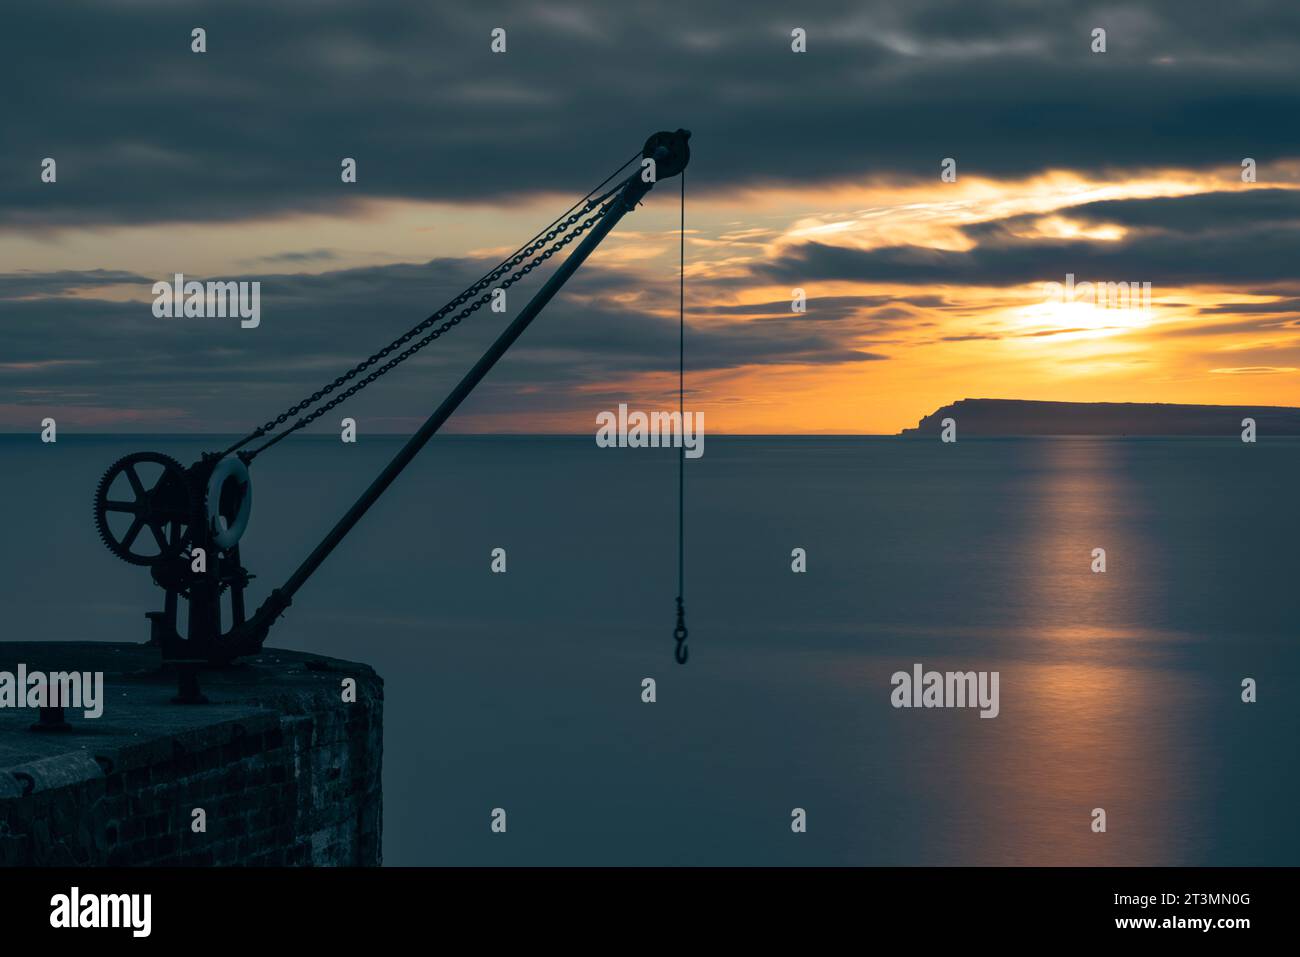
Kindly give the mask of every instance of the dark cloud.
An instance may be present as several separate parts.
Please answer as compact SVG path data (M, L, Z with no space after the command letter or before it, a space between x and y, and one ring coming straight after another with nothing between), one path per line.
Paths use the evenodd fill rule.
M1235 320L1213 323L1189 324L1160 330L1162 337L1197 337L1223 335L1240 335L1244 333L1275 333L1279 332L1300 333L1300 319L1261 319L1244 318Z
M1293 283L1300 252L1300 194L1286 189L1202 194L1178 198L1129 199L1079 205L1058 210L1056 215L1091 222L1141 226L1119 240L1055 239L1017 235L1033 217L1020 216L971 225L963 230L977 245L963 252L905 245L863 250L812 242L790 248L781 258L755 267L757 275L794 284L838 280L922 285L1001 286L1064 280L1070 272L1080 281L1153 283L1153 298L1164 288L1212 284L1230 287Z
M1166 234L1196 235L1254 230L1262 226L1300 226L1300 190L1260 187L1247 190L1212 192L1180 196L1109 200L1071 206L1054 214L1084 225L1116 225L1139 231L1148 230ZM969 225L963 231L973 239L986 243L1001 240L1015 242L1013 233L1030 225L1039 216L1027 214Z
M1265 366L1261 367L1222 368L1213 371L1220 374L1243 375L1261 375L1284 374L1292 373L1296 370L1290 367L1270 367Z
M5 78L5 149L0 156L0 223L13 227L100 222L244 218L292 210L337 210L364 196L478 200L544 190L580 192L638 147L648 132L685 126L694 130L693 189L887 176L936 180L940 158L956 157L962 174L1017 175L1052 168L1120 171L1140 166L1202 167L1256 157L1266 179L1269 162L1300 155L1299 6L1280 3L1223 4L1220 0L1152 0L1128 5L1050 0L827 2L809 10L770 0L725 3L416 3L376 0L325 3L224 0L181 4L157 2L10 5L0 37L0 74ZM60 163L57 185L39 183L39 162L48 155ZM345 187L338 178L344 156L359 160L359 183ZM208 30L208 53L189 52L189 30L199 24ZM1097 25L1108 29L1108 53L1089 53L1089 33ZM808 54L789 53L790 29L808 30ZM507 28L508 53L489 52L489 31Z
M260 257L252 260L246 260L247 263L263 263L272 264L329 261L339 258L337 253L329 249L322 248L318 249L295 251L288 251Z
M906 296L815 296L797 317L785 301L700 308L691 318L687 360L693 373L790 363L821 365L878 361L900 328L925 329L963 303L934 286L999 286L1055 280L1151 281L1157 290L1205 283L1288 296L1286 303L1200 310L1245 313L1258 331L1295 329L1300 195L1266 187L1272 163L1300 156L1300 6L1164 0L1123 5L1052 0L825 2L810 10L772 0L724 3L478 2L137 2L11 5L0 33L0 75L5 79L4 147L0 154L0 228L31 234L62 225L253 219L293 212L344 211L367 197L507 202L542 191L583 192L659 128L694 130L689 195L769 184L800 185L873 178L938 182L939 159L956 156L961 175L1015 176L1064 167L1122 179L1136 168L1233 166L1245 155L1260 161L1261 186L1245 192L1080 204L1065 213L1083 224L1119 223L1131 232L1122 242L1022 239L1026 216L965 227L974 248L961 252L904 246L864 251L808 242L740 276L701 277L698 287L725 301L752 279L801 285L840 279L914 286ZM263 276L262 327L243 331L234 320L155 320L147 302L119 302L120 287L167 278L112 270L0 273L0 404L177 410L198 430L232 430L260 423L388 341L482 274L483 262L445 258L428 263ZM567 410L617 394L631 376L676 370L675 285L599 264L586 267L464 407L470 415ZM425 414L506 321L484 311L344 407L349 413L393 421ZM296 248L246 262L276 272L346 258L330 248ZM1087 51L1092 27L1108 28L1109 53ZM808 29L809 53L788 52L793 26ZM340 183L340 158L358 159L359 183ZM209 53L188 52L192 27L207 28ZM489 52L489 30L507 28L509 53ZM57 185L38 181L43 157L59 160Z
M65 295L80 291L127 283L145 283L144 277L130 271L101 270L68 270L42 273L29 271L25 272L0 273L0 300Z
M155 279L107 272L0 275L0 333L6 348L0 367L0 404L30 405L43 415L61 400L80 406L184 408L193 427L209 432L254 427L304 397L402 333L477 278L489 264L445 258L421 265L406 264L261 277L261 326L242 330L237 319L158 319L152 315L151 301L119 302L63 295L66 289L132 281L147 295ZM627 290L628 278L591 265L571 281L467 404L467 412L525 414L543 409L577 409L637 374L662 372L675 383L678 338L677 319L664 316L676 302L676 283L655 284L638 277L639 300L609 305L599 293L611 284ZM693 316L688 333L688 361L691 374L769 364L839 364L883 359L857 344L872 322L804 323L787 319L718 320ZM485 308L347 403L346 413L388 419L425 415L472 363L541 281L511 290L505 317Z
M1262 302L1234 302L1202 307L1198 311L1202 314L1233 314L1258 313L1300 315L1300 298L1281 298L1274 301Z
M810 297L805 300L806 312L798 313L792 312L792 300L780 300L755 304L711 305L704 309L695 311L697 315L742 317L748 319L776 319L803 322L820 322L869 317L875 320L910 319L921 309L937 308L945 305L943 298L935 295L922 294L903 297L879 295L824 297Z

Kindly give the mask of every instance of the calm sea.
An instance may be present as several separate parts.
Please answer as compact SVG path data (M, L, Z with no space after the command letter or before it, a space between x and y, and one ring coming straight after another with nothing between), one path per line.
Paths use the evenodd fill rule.
M715 438L687 468L687 594L690 664L673 663L676 459L673 451L598 449L591 438L436 438L304 588L269 643L369 662L385 678L385 862L400 864L1300 864L1300 506L1300 441L1062 439L923 441L886 438ZM46 446L34 435L0 437L5 543L0 553L5 632L29 640L144 640L146 612L160 600L145 571L113 559L94 534L90 501L99 473L121 453L156 448L189 463L218 439L65 436ZM324 438L293 438L254 463L254 517L241 546L256 603L287 576L399 446L401 440L363 436L355 447ZM987 721L974 710L894 710L889 676L920 661L927 669L1000 671L1000 717ZM508 834L489 833L491 808L507 809ZM1242 678L1257 679L1259 703L1240 702ZM489 572L494 547L507 549L507 574ZM657 679L657 704L641 703L642 678ZM807 573L790 572L792 548L807 550ZM790 831L794 807L807 810L807 834ZM1106 549L1107 573L1091 573L1092 549ZM1107 810L1107 833L1090 831L1094 807Z

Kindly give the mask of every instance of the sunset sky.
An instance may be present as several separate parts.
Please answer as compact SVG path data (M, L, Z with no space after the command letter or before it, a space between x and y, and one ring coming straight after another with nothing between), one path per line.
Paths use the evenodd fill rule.
M0 430L36 431L45 415L74 431L246 432L420 321L562 211L660 129L692 129L692 162L687 174L687 404L716 432L896 432L960 397L1300 406L1300 6L1285 3L863 2L800 5L769 3L183 3L27 5L6 11L0 49L7 88L0 167ZM591 432L599 410L676 404L678 182L670 180L625 220L450 423L455 431ZM409 431L423 419L505 322L486 310L323 421L351 414L369 431ZM151 285L180 271L190 279L260 280L262 325L246 330L230 319L155 319ZM1044 284L1085 281L1151 283L1149 311L1047 301ZM341 158L357 158L358 183L340 182ZM193 27L206 28L208 53L189 52ZM507 29L507 53L490 52L492 28ZM57 183L40 182L42 158L57 159ZM807 53L790 51L793 28L807 30ZM943 158L956 159L957 182L940 181ZM794 288L807 291L807 313L790 311ZM1106 29L1106 53L1091 52L1095 27ZM1244 158L1256 160L1257 182L1242 182Z

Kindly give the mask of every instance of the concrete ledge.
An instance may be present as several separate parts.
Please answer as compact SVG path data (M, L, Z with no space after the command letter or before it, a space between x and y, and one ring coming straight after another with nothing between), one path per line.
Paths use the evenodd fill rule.
M63 754L53 755L7 769L9 775L20 783L23 796L50 790L101 781L104 776L103 768L85 751L73 751Z
M76 643L0 643L0 670L15 672L20 661L30 671L104 672L103 715L95 720L68 709L69 733L36 733L28 730L38 715L28 708L0 708L0 864L380 864L383 682L369 666L297 652L272 651L228 669L203 672L200 680L208 705L175 705L176 675L161 671L158 651L142 644ZM356 680L356 702L342 701L342 679ZM203 809L207 829L194 831L195 809Z

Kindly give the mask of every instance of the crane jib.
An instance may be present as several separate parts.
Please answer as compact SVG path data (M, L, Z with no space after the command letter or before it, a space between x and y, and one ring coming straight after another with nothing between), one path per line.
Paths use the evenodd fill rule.
M95 515L101 536L112 551L133 564L147 565L167 597L164 611L149 613L152 640L161 647L164 659L181 665L181 701L201 700L195 671L201 663L223 663L260 651L271 625L289 606L297 591L496 364L619 221L639 203L658 181L683 173L689 159L688 130L652 134L641 151L639 168L608 190L599 192L635 160L635 156L517 251L433 315L371 357L222 452L206 454L189 468L159 453L135 453L110 466L96 492ZM251 577L240 563L238 541L251 509L251 483L246 466L255 456L334 407L455 326L491 298L491 290L515 282L580 237L580 241L522 309L281 587L274 589L253 615L245 619L243 590ZM189 635L182 639L176 627L177 597L189 600ZM251 452L238 450L300 414L300 419ZM107 520L113 512L128 512L132 517L126 535L118 535ZM679 538L678 661L684 660ZM221 595L231 594L231 629L221 631ZM144 464L162 469L162 475L147 488L137 472ZM350 386L309 414L306 410L351 381ZM156 543L157 553L138 551L141 539ZM113 496L115 487L135 496L130 502Z

